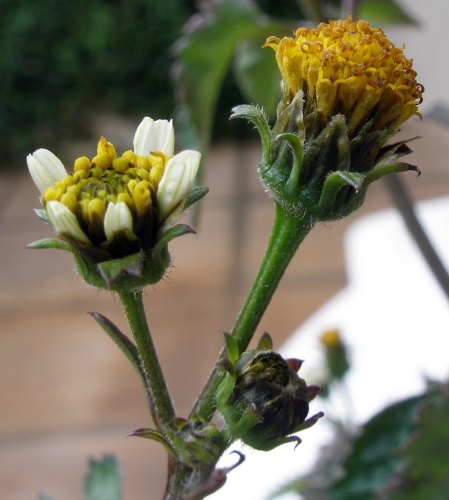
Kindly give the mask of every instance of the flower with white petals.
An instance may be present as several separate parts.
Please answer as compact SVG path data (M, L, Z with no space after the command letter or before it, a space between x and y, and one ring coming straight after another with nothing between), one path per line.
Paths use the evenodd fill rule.
M89 251L90 258L94 249L95 258L103 261L122 258L139 252L147 258L161 237L169 230L173 220L187 206L205 194L205 189L192 189L201 158L200 152L187 150L174 155L174 129L172 121L152 119L146 116L137 128L133 141L134 149L124 152L119 158L112 143L101 137L97 149L97 153L92 159L85 156L75 159L72 173L68 173L62 162L49 150L39 149L26 157L30 174L41 194L41 200L48 219L60 237L79 251ZM170 234L180 235L176 231Z

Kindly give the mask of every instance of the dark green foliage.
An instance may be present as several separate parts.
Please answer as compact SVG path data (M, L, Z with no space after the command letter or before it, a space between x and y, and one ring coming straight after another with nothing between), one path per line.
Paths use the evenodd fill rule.
M449 388L445 384L431 389L430 394L422 406L418 418L417 430L412 434L408 443L401 451L401 458L403 462L403 466L388 496L393 500L405 500L409 499L418 500L447 500L449 490Z
M406 441L414 430L419 403L422 401L423 397L414 397L388 407L365 424L359 437L355 440L351 453L343 464L344 476L329 489L329 497L335 500L350 500L375 498L376 493L384 487L400 463L398 450Z
M88 133L91 114L104 109L119 111L139 117L146 114L168 118L174 107L173 94L170 84L170 47L179 36L182 26L192 11L190 4L179 0L115 0L45 0L37 2L33 0L0 0L0 75L0 152L4 160L41 146L50 147L64 133L73 137L75 131Z

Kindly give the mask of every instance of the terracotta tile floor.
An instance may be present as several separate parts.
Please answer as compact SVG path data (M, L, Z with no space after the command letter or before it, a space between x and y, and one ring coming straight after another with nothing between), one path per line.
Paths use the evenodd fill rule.
M72 272L73 264L70 256L53 250L31 251L23 248L28 242L50 235L49 229L34 217L32 210L38 203L37 192L22 168L20 173L2 175L0 179L1 226L0 267L0 499L35 499L38 492L44 492L59 500L77 500L82 498L82 480L88 456L114 452L120 459L124 476L124 498L131 500L158 500L163 489L165 472L165 454L156 443L126 437L129 432L148 423L146 407L138 380L122 355L85 311L97 310L126 329L120 306L112 295L91 290ZM230 328L261 257L271 223L272 207L258 183L255 171L259 153L255 146L242 150L224 144L214 148L209 160L206 182L211 190L203 206L203 217L197 235L184 237L171 244L174 266L165 282L146 291L146 304L160 357L180 415L187 414L221 347L221 331ZM393 204L382 182L370 188L365 205L358 213L345 220L315 228L302 246L258 330L268 330L279 346L297 326L346 284L342 240L346 228L356 217ZM424 173L418 180L412 172L402 176L415 200L449 194L449 172L447 161L449 150L449 131L431 121L421 124L416 119L404 131L404 136L420 135L425 138L412 143L415 154L409 160L419 165Z

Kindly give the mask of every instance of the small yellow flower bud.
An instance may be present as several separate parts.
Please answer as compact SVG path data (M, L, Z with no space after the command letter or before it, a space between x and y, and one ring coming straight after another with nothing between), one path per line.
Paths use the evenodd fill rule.
M76 195L71 192L65 192L61 197L60 201L71 210L74 214L78 204L78 203Z
M51 187L47 188L43 195L43 198L46 202L55 200L59 200L63 192L62 188L59 188L55 186L56 187Z
M136 166L137 162L137 156L133 151L129 150L127 151L126 151L122 154L122 158L124 158L130 163L134 166Z
M136 165L138 167L136 168L149 170L151 167L150 161L149 158L141 156L139 156L138 155Z
M105 204L103 200L99 198L95 198L90 201L88 205L88 209L89 219L92 221L98 220L102 220L106 209Z
M85 156L76 159L74 163L74 172L81 171L79 170L88 171L91 166L91 163L89 158Z
M102 153L100 153L95 156L92 160L92 165L94 165L99 168L104 170L111 166L112 162L111 157L106 154Z
M326 331L322 334L320 339L322 344L327 348L331 348L337 346L341 344L341 340L339 332L337 329L332 329Z
M139 217L143 216L149 209L151 205L151 184L147 181L141 181L136 183L133 190L132 190L131 194L135 203L137 215Z
M157 186L159 183L163 175L164 171L164 167L160 164L152 167L150 172L149 179L153 186Z
M104 137L101 137L98 144L97 149L97 154L99 155L104 154L108 156L111 160L111 161L118 157L117 156L115 148L112 143L108 142Z
M129 160L128 160L122 156L122 157L114 159L112 163L113 168L116 172L123 173L129 168L130 164Z
M125 202L128 207L133 211L135 211L135 205L134 201L130 195L126 192L122 192L117 195L117 202Z

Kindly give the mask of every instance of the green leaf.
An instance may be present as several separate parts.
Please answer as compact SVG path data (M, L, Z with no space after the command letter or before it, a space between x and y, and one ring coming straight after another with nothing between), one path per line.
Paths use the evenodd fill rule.
M354 500L376 498L376 492L384 487L400 462L398 450L407 440L415 427L418 407L424 396L418 396L393 404L375 416L365 424L360 435L355 441L351 452L343 465L344 476L328 489L329 497L334 500Z
M104 456L102 459L98 460L91 458L89 461L89 470L85 480L85 500L121 500L121 481L119 467L116 459L112 456Z
M188 108L188 112L182 112L184 118L188 116L196 131L204 154L209 143L216 103L222 83L237 49L240 44L249 40L262 40L266 37L280 31L284 31L285 27L271 21L261 13L253 0L223 0L218 2L206 2L195 16L195 27L184 35L175 45L174 49L177 56L175 84L179 95L183 98L182 104ZM263 74L263 61L269 56L261 55L259 62L250 57L245 59L241 51L238 66L239 78L247 91L254 92L256 74ZM255 47L251 46L251 52ZM267 91L262 92L268 95Z
M117 326L112 323L108 318L97 312L91 312L89 313L103 329L126 356L139 375L146 389L146 382L145 375L142 369L137 349L133 342L124 334L120 330Z
M357 5L357 17L358 17L367 21L372 25L381 25L390 23L401 24L407 24L418 25L417 21L410 16L400 5L393 0L360 0Z
M256 103L264 108L270 116L274 115L277 104L280 98L280 76L275 57L272 50L268 48L261 48L266 39L266 32L263 36L252 39L242 41L237 48L234 61L234 73L238 84L243 94L247 101Z

